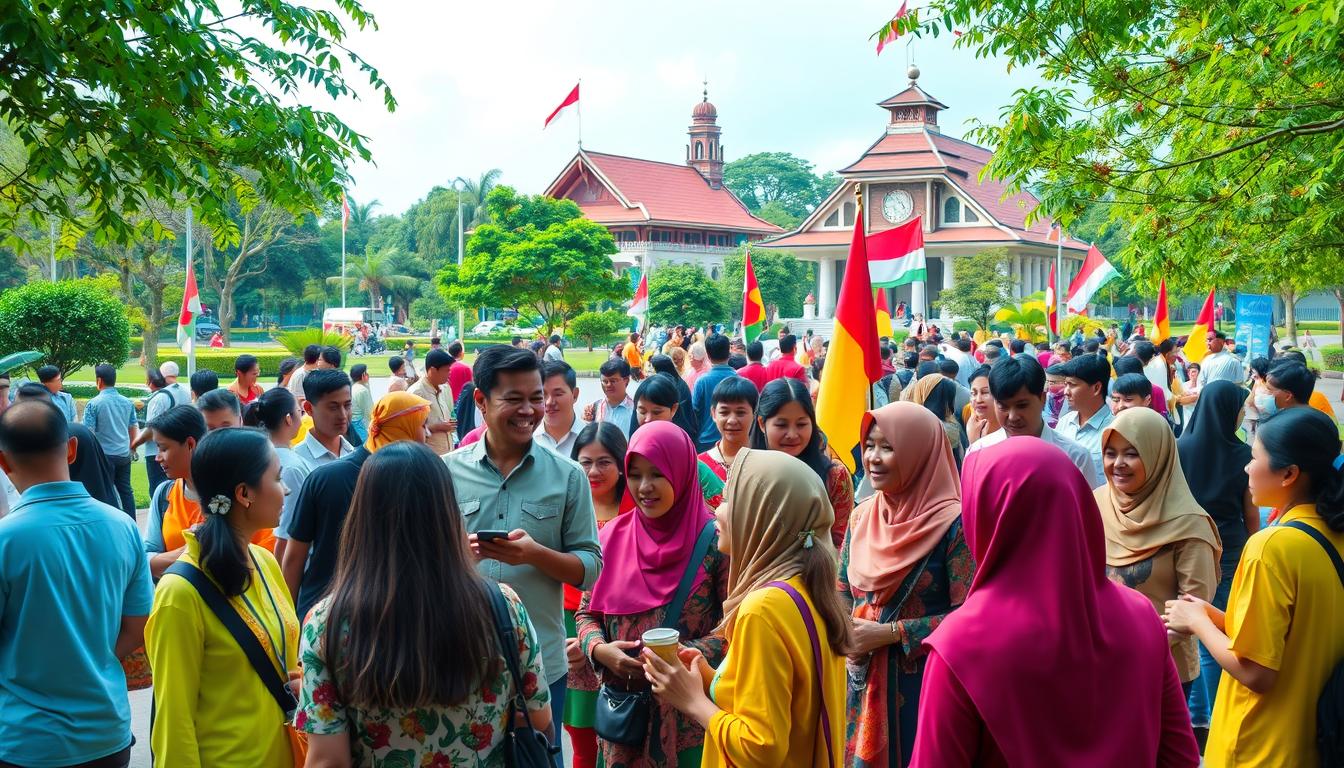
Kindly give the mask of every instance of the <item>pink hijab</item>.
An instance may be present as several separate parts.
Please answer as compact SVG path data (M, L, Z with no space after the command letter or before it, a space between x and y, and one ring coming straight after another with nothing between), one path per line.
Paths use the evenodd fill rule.
M926 642L961 683L1007 763L1016 766L1134 766L1155 764L1160 742L1164 676L1172 663L1165 631L1144 595L1106 580L1102 520L1090 488L1061 450L1036 438L1016 437L967 456L963 472L964 536L978 565L966 603L948 616Z
M643 456L666 477L673 487L675 498L672 508L658 519L649 519L639 508L613 519L601 529L599 536L603 551L603 568L592 590L590 606L593 611L613 615L634 615L667 605L673 597L701 531L713 515L704 501L699 481L696 448L684 430L671 422L650 422L640 427L632 436L625 459L627 476L631 457L636 454ZM692 583L692 592L708 575L700 567Z

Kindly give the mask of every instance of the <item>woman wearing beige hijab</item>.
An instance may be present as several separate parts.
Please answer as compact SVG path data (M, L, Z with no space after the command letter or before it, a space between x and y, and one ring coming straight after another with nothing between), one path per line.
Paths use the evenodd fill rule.
M919 697L927 651L921 644L952 610L964 603L974 574L974 562L962 532L960 482L942 423L928 409L910 402L896 402L865 415L861 434L864 438L863 465L876 493L855 510L841 555L840 579L843 594L852 604L854 635L848 670L846 764L866 768L898 768L909 763L914 743Z
M1186 593L1208 602L1218 585L1218 561L1222 544L1212 518L1201 508L1187 485L1172 430L1164 418L1152 409L1135 408L1123 410L1103 432L1103 463L1107 483L1094 491L1102 518L1106 541L1107 572L1111 580L1139 591L1150 599L1160 616L1165 610L1165 602ZM1199 672L1197 646L1193 637L1171 636L1170 643L1178 674L1186 693Z
M964 458L966 443L965 434L955 409L957 386L955 382L936 372L924 376L915 381L908 390L908 396L903 395L904 400L923 407L928 410L941 422L958 467Z
M720 549L731 558L722 629L729 643L728 655L716 673L695 650L681 650L681 663L667 664L647 648L643 655L646 674L660 700L687 714L706 729L702 766L841 766L844 748L844 654L848 649L851 623L835 589L837 572L836 553L828 535L834 518L826 491L818 477L803 462L779 451L743 449L735 460L723 504L715 513Z

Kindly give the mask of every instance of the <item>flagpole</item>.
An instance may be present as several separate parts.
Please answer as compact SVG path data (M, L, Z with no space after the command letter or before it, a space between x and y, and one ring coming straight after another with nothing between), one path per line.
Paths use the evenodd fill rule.
M54 219L49 218L50 248L50 274L52 282L57 282L56 246L56 225Z
M342 226L341 241L341 305L342 309L346 308L346 293L347 289L346 282L346 212L348 203L343 190L342 197L341 226Z
M580 98L576 100L575 104L576 106L578 133L578 138L577 145L580 150L582 149L582 138L581 91L581 78L579 78L576 88L580 90Z
M193 237L193 210L190 204L186 210L186 228L185 253L188 271L189 275L192 269ZM195 318L193 318L187 349L187 370L188 380L194 374L196 366L195 350L196 346L195 329Z
M1062 242L1065 235L1061 225L1058 230L1057 246L1055 300L1055 324L1058 338L1063 338L1063 314L1064 302L1062 298L1063 290L1062 249Z

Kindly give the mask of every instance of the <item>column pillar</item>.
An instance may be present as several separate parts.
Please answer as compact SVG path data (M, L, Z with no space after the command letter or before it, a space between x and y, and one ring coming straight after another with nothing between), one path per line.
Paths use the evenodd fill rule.
M1024 266L1021 254L1012 256L1010 280L1012 288L1012 295L1014 299L1020 301L1025 294L1023 289L1025 277L1023 272Z
M1041 260L1037 257L1031 257L1031 280L1029 288L1029 293L1034 293L1040 290L1041 276Z
M835 279L835 258L830 256L824 256L818 262L818 319L832 319L837 298Z
M943 271L942 284L942 291L946 291L954 286L954 257L951 255L942 256ZM945 320L951 320L951 316L945 306L941 301L941 292L940 294L940 319Z

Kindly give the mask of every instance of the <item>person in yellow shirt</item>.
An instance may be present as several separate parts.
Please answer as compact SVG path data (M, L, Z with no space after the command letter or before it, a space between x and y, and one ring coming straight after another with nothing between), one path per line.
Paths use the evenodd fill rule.
M643 653L645 672L658 699L688 715L706 729L702 767L731 766L841 766L845 748L845 654L850 648L850 620L836 590L837 558L830 536L834 515L824 486L801 461L780 451L742 449L735 461L723 505L715 512L721 550L731 558L722 630L729 642L728 654L716 673L697 650L681 649L680 664L669 664L646 648Z
M1197 636L1223 669L1204 757L1208 768L1273 765L1279 768L1308 768L1321 764L1317 746L1317 701L1331 672L1344 658L1344 583L1318 537L1337 552L1344 552L1344 466L1337 424L1312 408L1289 408L1261 422L1247 470L1254 504L1283 510L1278 523L1249 537L1232 583L1226 613L1190 596L1167 602L1165 619L1169 630Z
M154 695L156 714L151 740L155 768L238 765L253 768L292 768L296 762L284 712L239 645L193 584L176 571L185 564L204 573L250 630L283 680L296 678L299 622L279 566L270 551L254 544L245 544L256 532L276 526L287 489L280 478L280 462L265 433L253 429L228 428L209 433L197 446L191 461L191 477L207 513L205 523L194 531L184 531L185 550L180 559L160 580L146 630L146 649L155 678Z

